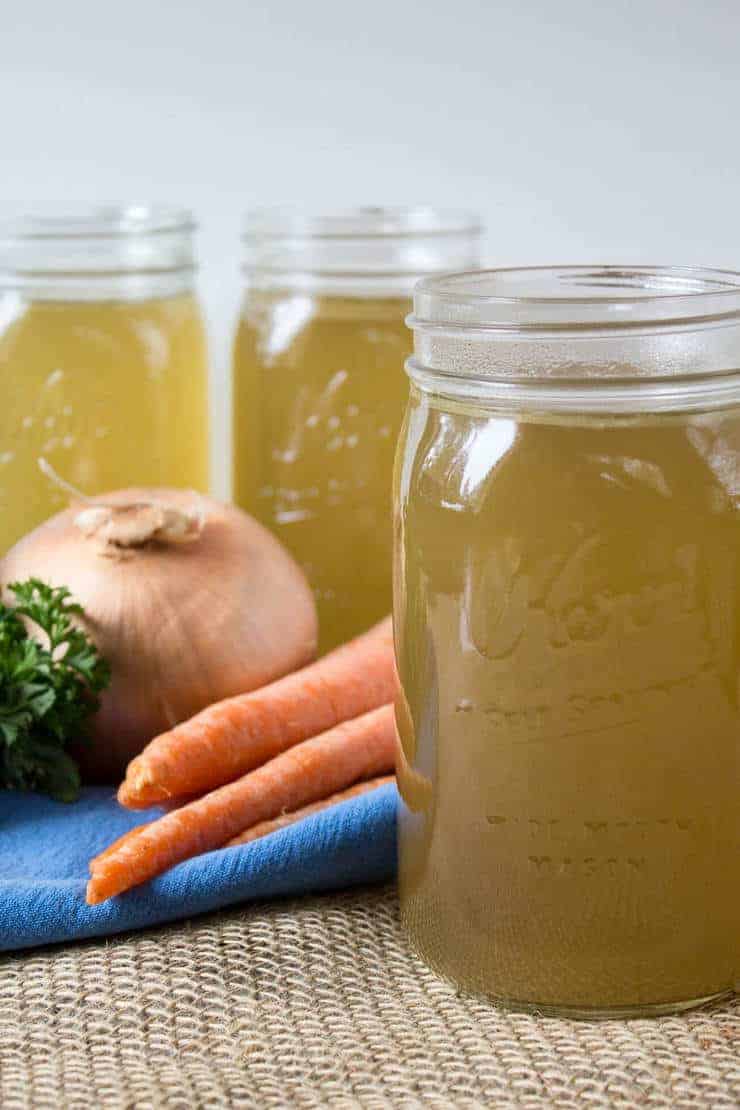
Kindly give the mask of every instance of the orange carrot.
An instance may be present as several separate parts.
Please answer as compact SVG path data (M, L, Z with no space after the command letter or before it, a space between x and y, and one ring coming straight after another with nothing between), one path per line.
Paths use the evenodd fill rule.
M392 701L395 689L391 622L389 617L368 632L308 666L258 690L215 703L187 721L154 739L128 766L126 778L119 789L119 803L131 809L143 808L187 795L199 795L231 781L295 745L342 722Z
M151 879L188 858L224 846L229 840L250 826L324 798L360 780L387 773L393 769L396 749L395 719L392 705L386 705L335 727L280 754L256 770L127 834L90 862L91 878L87 887L87 902L94 905Z
M138 828L133 828L126 832L114 842L97 855L94 859L98 862L108 856L122 844L136 834Z
M297 823L314 814L395 781L394 775L387 775L361 782L320 801L312 803L292 812L286 812L276 817L257 823L229 841L227 847L245 844L264 837L291 825Z

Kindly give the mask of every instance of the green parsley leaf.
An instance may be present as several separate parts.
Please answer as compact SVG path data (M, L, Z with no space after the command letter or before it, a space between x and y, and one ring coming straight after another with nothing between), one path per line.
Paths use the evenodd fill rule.
M99 695L111 681L109 667L74 619L85 615L66 588L50 586L35 578L8 586L16 605L6 605L0 598L0 787L42 791L63 802L76 799L80 786L79 770L66 749L86 739L90 720L99 706Z

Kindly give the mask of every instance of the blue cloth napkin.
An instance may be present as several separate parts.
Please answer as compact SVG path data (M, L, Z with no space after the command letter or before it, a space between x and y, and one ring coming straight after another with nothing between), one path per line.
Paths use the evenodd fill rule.
M61 804L39 795L0 791L0 951L110 934L183 918L233 904L276 896L320 891L386 880L395 873L396 786L387 785L324 811L250 844L220 850L186 861L158 879L96 907L86 905L84 895L90 858L127 830L159 815L161 810L133 813L119 807L110 788L86 788L77 804Z

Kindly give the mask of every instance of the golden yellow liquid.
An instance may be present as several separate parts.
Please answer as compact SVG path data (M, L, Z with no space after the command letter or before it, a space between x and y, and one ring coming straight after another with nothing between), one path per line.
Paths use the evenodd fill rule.
M38 457L45 457L62 477L89 494L130 485L167 485L208 489L207 360L205 336L197 301L189 294L154 300L96 302L0 301L0 535L0 553L63 505L67 500L38 469Z
M591 420L508 419L413 395L398 464L396 637L401 684L399 724L402 735L400 863L402 914L419 952L434 967L466 988L515 1003L580 1013L634 1011L680 1005L733 989L740 939L740 413Z
M403 319L410 307L406 300L309 296L304 294L253 293L248 298L236 337L234 356L234 489L236 502L269 527L298 559L314 589L319 613L321 651L326 651L370 626L390 611L392 566L391 494L393 458L408 391L403 365L412 343Z

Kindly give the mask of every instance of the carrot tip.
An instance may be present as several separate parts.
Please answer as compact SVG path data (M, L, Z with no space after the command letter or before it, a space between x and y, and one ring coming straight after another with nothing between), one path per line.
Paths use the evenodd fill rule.
M88 905L96 905L101 903L105 900L99 893L96 887L94 879L92 879L87 883L86 890L86 894L85 898Z
M171 798L170 793L147 780L147 785L142 785L137 781L132 783L128 778L120 786L117 793L117 801L125 808L135 810L146 809L156 805L168 802Z

